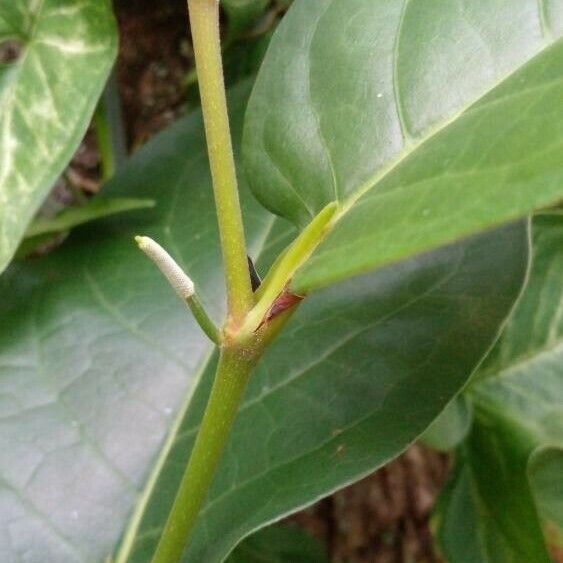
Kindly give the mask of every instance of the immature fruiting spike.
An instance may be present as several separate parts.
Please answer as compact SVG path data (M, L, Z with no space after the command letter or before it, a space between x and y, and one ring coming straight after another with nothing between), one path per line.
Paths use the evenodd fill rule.
M155 264L165 276L176 293L188 306L192 312L195 319L202 329L212 342L219 345L221 341L221 334L211 319L207 314L199 300L195 292L194 284L188 276L169 254L157 243L149 237L141 236L136 236L135 239L139 247Z
M150 238L145 236L136 236L135 239L139 247L156 265L167 279L174 290L182 300L189 300L195 293L194 283L170 255L156 242Z

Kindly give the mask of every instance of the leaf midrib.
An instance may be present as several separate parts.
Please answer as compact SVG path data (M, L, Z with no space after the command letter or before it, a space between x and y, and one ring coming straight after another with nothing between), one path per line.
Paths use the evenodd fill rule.
M338 222L348 212L361 197L372 190L385 178L422 147L433 140L441 133L446 130L463 116L469 114L472 110L477 111L487 108L494 104L503 102L507 99L528 93L537 89L543 88L563 80L561 77L513 93L509 93L482 105L482 100L513 77L525 67L532 64L540 56L550 49L557 47L563 40L559 39L550 43L548 42L524 63L511 71L486 90L477 98L466 104L449 118L429 129L426 135L417 140L406 142L402 151L385 167L376 173L360 186L342 203L342 207L334 222Z

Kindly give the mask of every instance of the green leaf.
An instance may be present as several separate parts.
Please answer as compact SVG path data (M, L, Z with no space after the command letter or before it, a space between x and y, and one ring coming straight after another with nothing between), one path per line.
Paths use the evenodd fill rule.
M132 235L145 234L165 245L195 281L201 297L217 320L224 312L223 277L202 124L198 114L182 120L144 147L105 189L106 196L152 198L158 202L153 212L134 212L77 229L61 250L31 264L14 265L0 281L1 300L0 361L0 447L11 454L0 458L0 559L9 561L21 553L47 562L103 561L128 527L116 562L149 560L173 497L199 423L213 375L215 354L158 272L134 246ZM521 287L527 263L528 245L525 225L519 223L378 272L353 279L307 298L254 374L220 468L185 560L191 563L221 562L238 542L257 529L372 471L398 454L416 439L461 388L491 343ZM273 217L253 200L244 181L240 184L250 252L262 274L297 233L286 221ZM239 91L231 100L233 137L239 139L246 92Z
M260 526L305 505L383 465L414 439L444 407L444 400L463 384L458 369L466 364L468 349L460 349L460 341L475 347L482 336L476 326L492 320L489 314L472 308L461 310L477 297L473 283L493 283L490 273L471 271L486 255L494 261L506 254L509 248L491 248L491 238L473 241L476 247L456 247L456 258L440 254L378 275L364 277L319 293L304 304L290 326L265 357L253 378L223 461L184 562L220 562L239 539ZM203 375L161 475L157 481L133 545L132 563L149 561L189 453L210 388L214 367L213 362ZM479 296L491 295L492 287L480 287ZM469 317L477 323L467 335ZM515 233L504 233L512 240Z
M147 198L119 198L105 199L102 197L97 197L90 200L83 206L67 208L53 218L38 218L29 226L25 234L26 238L34 237L47 234L54 234L70 230L78 226L116 214L134 210L150 208L155 205L155 200Z
M114 60L117 48L117 35L110 0L44 0L40 2L29 0L7 0L0 4L0 45L9 39L21 47L21 55L13 62L0 68L0 272L4 270L14 253L29 223L58 176L69 161L85 132Z
M563 444L557 447L542 447L537 449L530 458L528 466L528 475L538 508L543 518L554 527L558 538L559 545L563 545Z
M471 465L467 463L463 450L461 450L456 465L448 482L442 491L434 511L431 525L439 543L439 548L445 560L449 563L515 563L519 561L518 555L506 540L500 531L493 515L489 512L480 495Z
M476 415L476 422L467 446L466 467L477 484L477 491L473 495L473 512L478 512L478 506L485 505L489 517L475 516L472 526L486 533L501 535L509 549L519 555L509 559L489 557L485 561L548 561L540 528L540 514L552 524L561 526L561 448L563 444L563 284L563 216L556 212L538 216L534 221L534 265L524 294L493 351L475 377L470 395ZM440 533L442 547L456 545L455 530L467 516L462 510L456 511ZM465 561L463 542L459 542L457 556L449 555L452 562ZM453 503L452 493L446 493L447 502Z
M529 455L529 436L519 428L514 428L510 420L492 419L486 414L478 412L476 421L466 445L461 469L463 482L458 483L451 489L446 489L446 498L441 501L441 514L438 535L448 562L453 563L472 561L549 563L550 559L543 537L536 508L527 477L526 468Z
M278 29L258 77L246 117L244 153L248 179L256 196L267 208L303 227L326 203L340 201L341 212L331 232L295 276L292 287L299 294L395 262L505 222L563 198L563 114L560 110L563 88L563 4L557 0L493 0L489 2L439 0L429 3L422 0L297 0Z
M550 559L545 544L536 506L530 489L526 470L530 452L531 438L524 429L514 425L512 420L483 411L476 405L476 421L469 439L470 462L480 496L506 541L517 554L520 561L529 561L549 563Z
M458 446L467 436L470 430L473 418L472 411L472 406L465 394L455 398L433 422L421 437L421 441L429 447L442 451L448 451Z
M303 531L296 527L282 526L273 526L264 529L251 536L241 543L229 557L226 563L328 563L327 557L319 543Z
M477 374L471 390L471 396L474 404L491 415L497 414L502 418L510 418L516 426L521 428L531 435L537 445L546 444L554 445L562 441L563 433L563 284L563 216L557 212L543 214L534 220L534 259L532 272L524 294L508 323L500 340Z

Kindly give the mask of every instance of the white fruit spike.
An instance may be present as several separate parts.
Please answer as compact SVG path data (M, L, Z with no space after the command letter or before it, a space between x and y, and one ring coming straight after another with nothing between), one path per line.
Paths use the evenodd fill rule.
M193 296L195 292L194 283L170 255L156 242L150 238L145 236L136 236L135 239L139 247L156 265L167 279L174 290L183 300L187 300Z

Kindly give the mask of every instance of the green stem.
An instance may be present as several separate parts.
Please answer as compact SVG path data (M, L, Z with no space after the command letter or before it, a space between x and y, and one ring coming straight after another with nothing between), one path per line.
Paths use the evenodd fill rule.
M188 0L191 29L209 156L225 270L229 313L235 325L239 324L253 305L254 300L247 263L247 255L243 224L239 200L236 173L231 140L222 65L219 23L219 0Z
M110 77L94 115L93 122L101 161L102 179L105 183L111 178L123 163L126 157L126 146L117 81L114 71Z
M294 308L283 313L256 333L243 338L237 331L254 305L254 299L248 267L246 247L229 126L221 56L218 0L188 0L188 5L200 92L225 270L229 313L214 384L188 464L152 561L156 563L176 563L180 560L212 481L252 371L267 346L291 316ZM197 319L202 311L193 301L190 305ZM189 284L183 283L178 288L181 294L186 292ZM173 282L178 278L171 276Z
M207 495L244 394L245 388L255 366L273 339L277 336L296 310L296 306L284 312L246 342L232 342L229 346L222 348L211 392L191 455L165 526L151 563L176 563L180 560L196 521L200 509Z
M205 498L230 431L257 355L233 348L222 349L211 395L198 433L186 471L183 477L169 517L152 561L154 563L175 563L180 560L188 537L193 528L200 508Z

